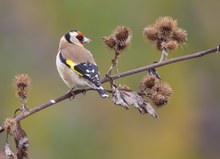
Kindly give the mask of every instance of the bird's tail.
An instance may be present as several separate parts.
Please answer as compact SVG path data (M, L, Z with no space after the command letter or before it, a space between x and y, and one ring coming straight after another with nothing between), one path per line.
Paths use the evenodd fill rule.
M109 96L106 92L103 87L100 86L100 87L96 89L99 94L102 98L108 98Z

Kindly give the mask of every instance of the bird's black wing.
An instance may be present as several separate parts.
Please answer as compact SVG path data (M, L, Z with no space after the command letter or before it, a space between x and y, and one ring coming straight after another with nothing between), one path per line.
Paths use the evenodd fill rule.
M98 87L100 87L101 86L99 74L97 66L89 62L85 62L87 63L82 63L74 66L74 70L81 74L81 76L85 78L94 84Z

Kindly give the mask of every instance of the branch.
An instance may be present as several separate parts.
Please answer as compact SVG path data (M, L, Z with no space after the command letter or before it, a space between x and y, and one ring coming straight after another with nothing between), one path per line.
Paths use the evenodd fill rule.
M142 72L150 69L159 67L170 64L191 59L199 57L213 53L218 53L220 50L220 45L217 46L217 47L202 51L198 52L183 56L175 58L173 58L163 61L159 63L156 63L145 66L131 70L118 74L111 76L112 80L117 79L134 74ZM104 83L110 80L106 77L102 79L101 82Z
M213 53L218 53L220 50L220 45L217 46L217 47L202 51L187 55L175 58L173 58L157 63L152 64L142 67L141 67L131 70L118 74L111 76L111 79L115 80L120 78L135 74L151 69L174 63L191 59L199 57ZM69 91L63 95L51 100L50 101L46 103L35 107L36 108L30 109L28 113L22 113L20 114L16 117L15 118L16 121L20 121L33 114L44 109L62 101L68 98L71 98L72 96L72 95L71 91ZM101 81L101 83L105 83L109 81L109 79L108 77L104 77ZM77 90L73 92L75 95L79 94L83 92L83 90ZM4 131L4 126L1 126L0 129L0 133ZM91 90L90 88L89 90Z

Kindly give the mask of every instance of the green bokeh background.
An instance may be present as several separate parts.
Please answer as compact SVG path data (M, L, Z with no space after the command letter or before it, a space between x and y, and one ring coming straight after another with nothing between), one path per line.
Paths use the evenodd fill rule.
M22 122L23 127L27 132L30 142L29 154L31 159L58 159L62 158L93 159L131 159L135 158L140 159L220 159L220 103L219 99L220 89L219 83L220 79L219 54L214 54L208 56L163 67L158 69L163 79L171 85L174 91L171 101L167 106L158 110L159 119L154 119L147 115L141 115L134 109L126 110L113 104L110 99L102 100L97 93L91 92L78 96L72 101L66 100L28 118ZM160 53L149 44L144 41L142 31L145 26L151 24L160 16L171 16L178 20L178 24L188 32L188 43L174 53L170 54L171 58L214 47L219 44L220 29L220 0L214 0L169 0L165 1L159 0L150 1L146 0L113 0L109 1L97 0L71 0L24 1L2 0L0 6L0 113L0 121L3 122L5 118L13 115L14 110L18 108L20 104L16 98L12 82L15 75L19 73L27 73L33 78L28 103L30 108L43 103L66 92L67 88L61 80L54 65L60 37L69 30L78 29L94 41L86 46L93 54L99 67L102 77L107 70L113 54L104 46L101 37L110 34L116 25L126 25L133 31L132 46L121 56L119 66L120 72L148 64L159 59ZM145 75L144 73L117 80L117 84L122 83L129 85L133 89L137 89L140 79ZM5 139L5 132L0 137L0 146L3 150ZM109 86L105 83L104 87Z

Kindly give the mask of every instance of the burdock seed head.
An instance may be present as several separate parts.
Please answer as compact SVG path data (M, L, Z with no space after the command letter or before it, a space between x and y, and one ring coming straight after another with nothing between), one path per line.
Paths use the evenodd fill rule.
M172 89L169 85L168 83L164 82L157 82L154 88L154 89L157 93L162 94L168 97L169 97L173 94L173 90Z
M175 27L176 29L177 23L177 21L175 20L172 19L174 18L167 16L165 17L160 17L156 20L154 25L156 29L162 33L170 33Z
M154 104L159 107L167 104L169 100L173 93L172 89L167 83L161 82L157 82L154 88L153 89L152 95L151 99Z
M151 99L152 99L152 102L158 107L160 107L167 104L169 99L167 99L169 98L163 95L158 93L159 94L154 94Z
M116 44L116 42L113 37L109 36L105 36L103 39L103 41L110 49L114 49L114 48Z
M178 48L178 44L177 41L171 40L167 41L169 42L162 42L161 45L162 48L166 48L167 50L174 51Z
M156 20L155 23L148 26L144 28L143 34L157 49L161 51L164 50L168 50L172 51L177 49L179 46L180 45L185 43L186 41L187 43L187 35L186 31L182 29L177 26L177 21L172 19L172 17L167 16L165 17L161 17Z
M117 26L111 35L103 37L103 40L106 45L111 49L113 49L117 51L120 51L124 49L128 46L129 46L129 45L131 41L131 33L129 28L125 26Z
M145 37L149 40L153 42L158 38L158 31L155 27L150 25L150 26L144 28L144 29L143 33Z
M148 88L150 88L150 89L155 86L156 80L155 76L153 75L148 75L144 77L140 83L140 87L139 85L140 90L144 90Z
M27 98L28 90L28 89L30 85L31 81L30 77L26 74L19 74L15 76L15 81L14 79L15 83L14 81L16 88L16 92L17 96L23 99L26 99Z
M184 30L180 28L175 28L173 31L173 36L172 37L175 42L176 40L176 42L181 44L182 43L188 42L187 41L187 32Z

